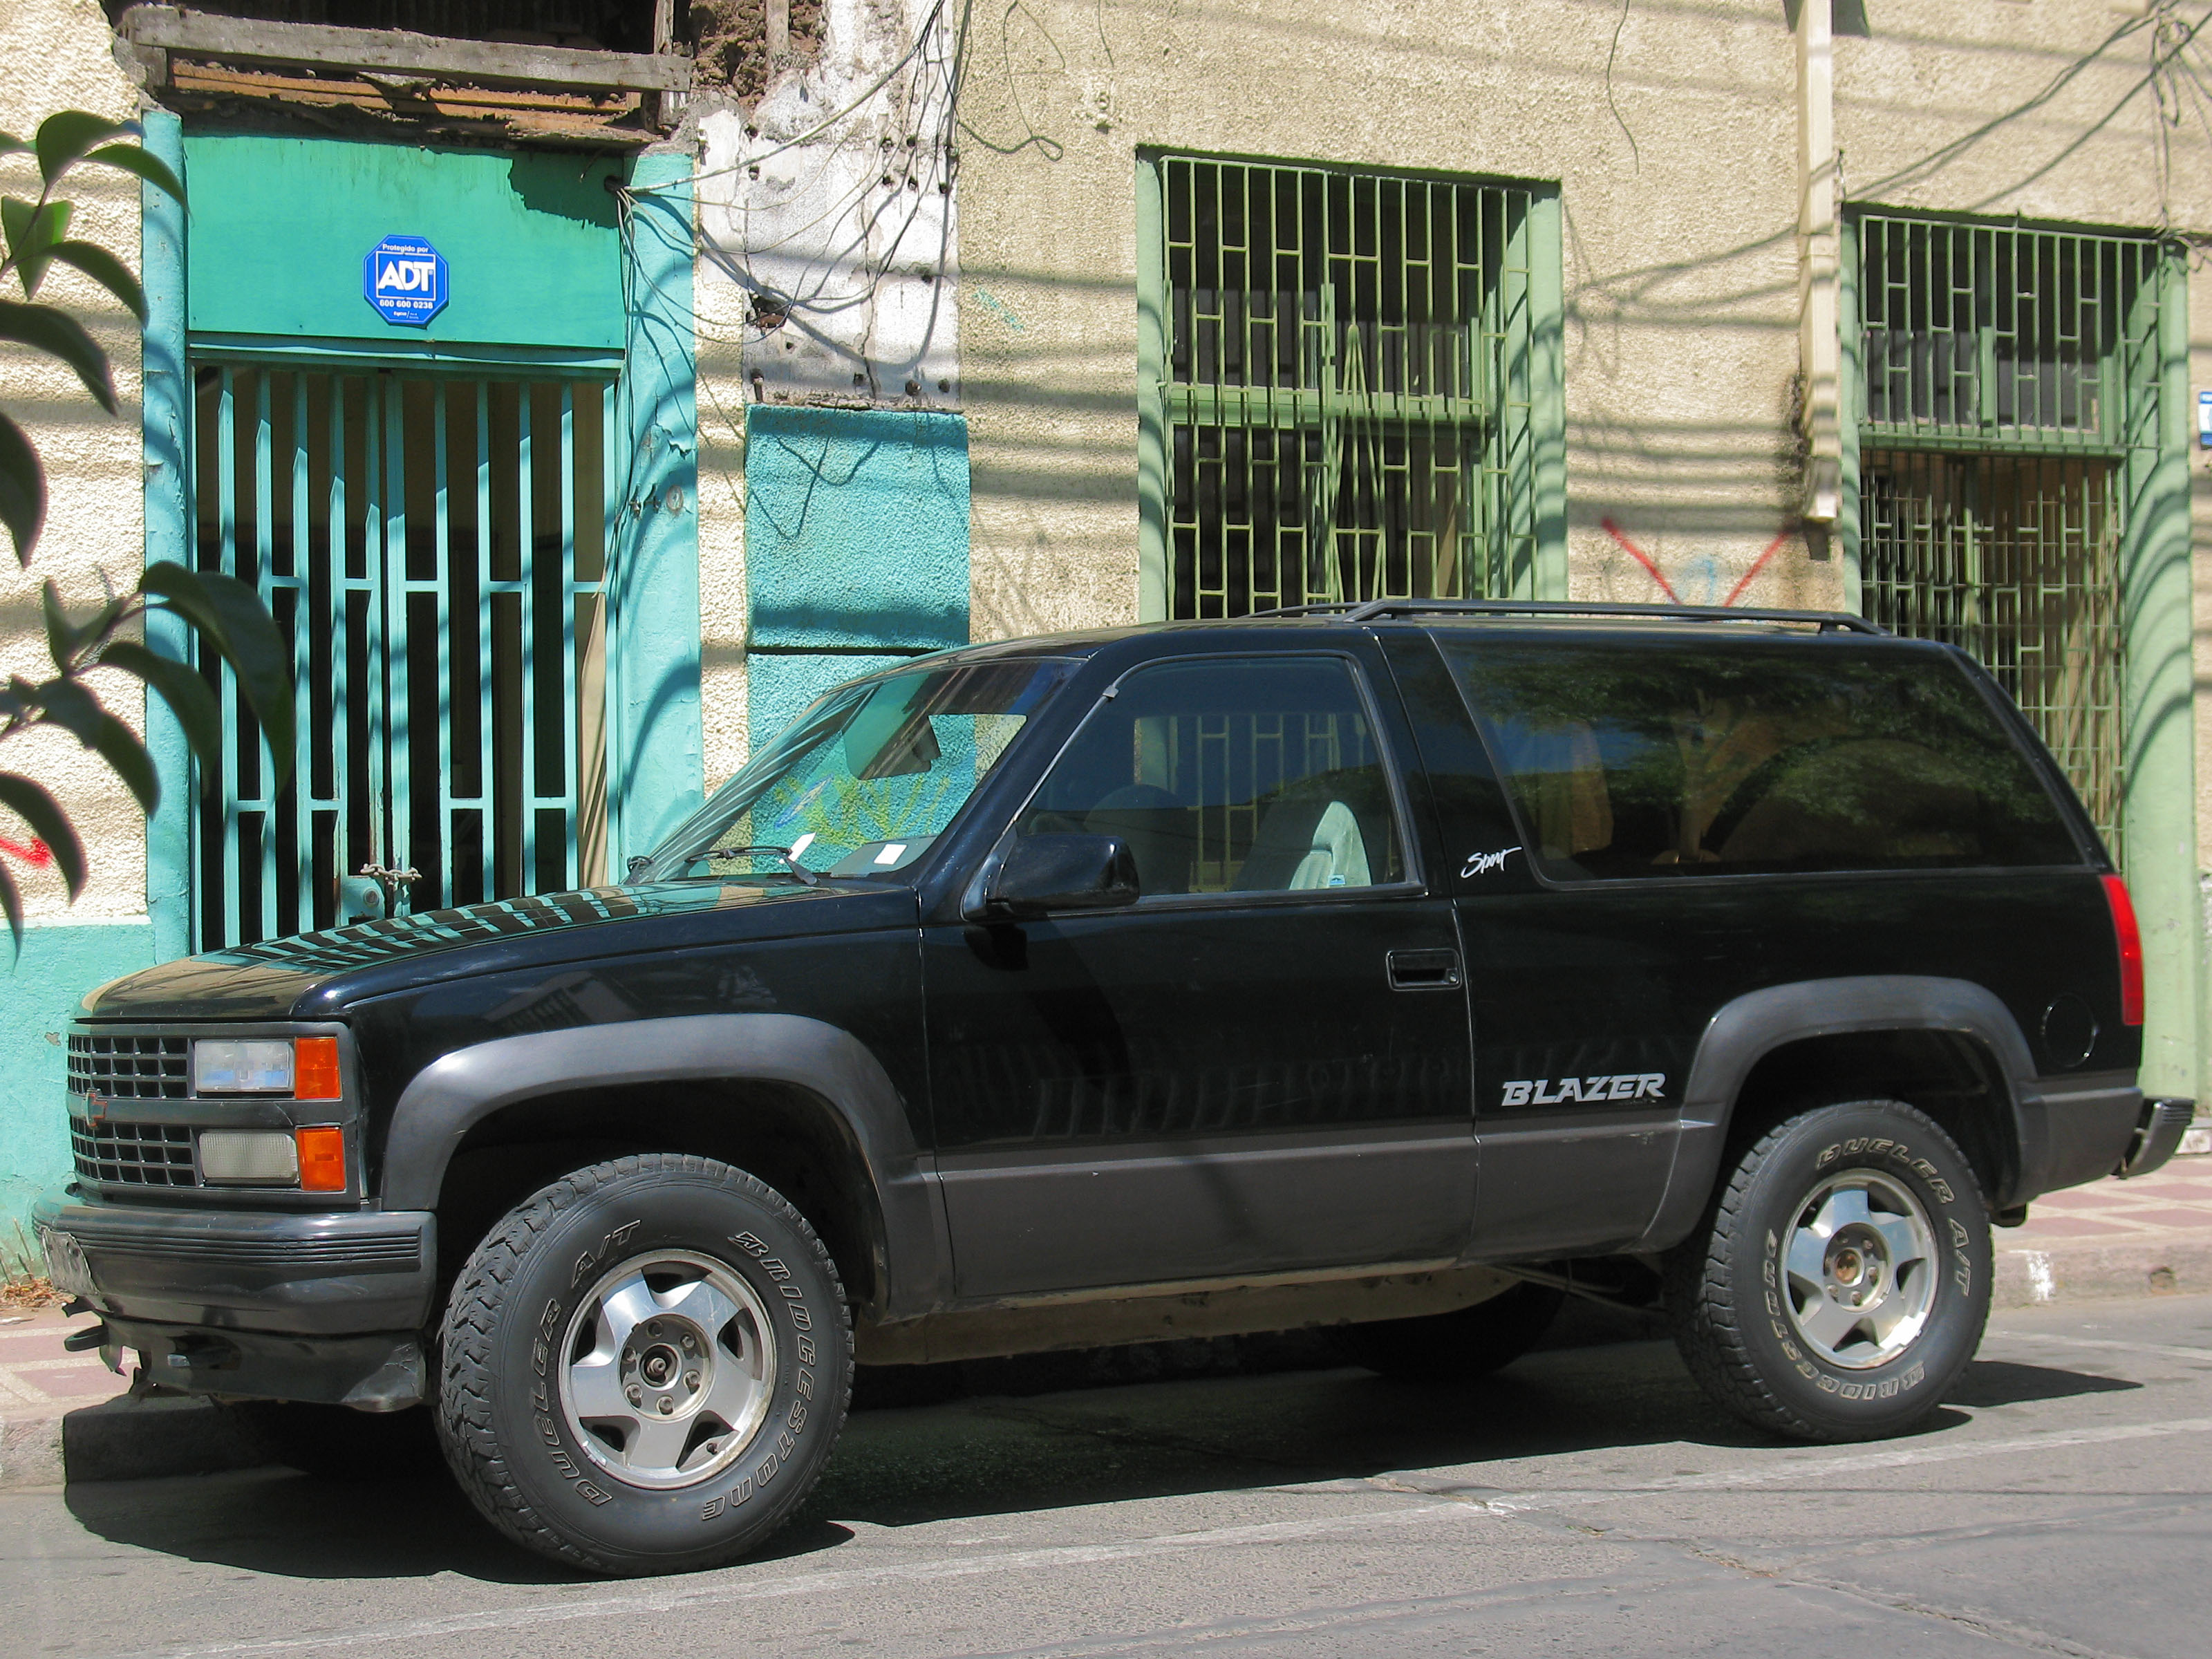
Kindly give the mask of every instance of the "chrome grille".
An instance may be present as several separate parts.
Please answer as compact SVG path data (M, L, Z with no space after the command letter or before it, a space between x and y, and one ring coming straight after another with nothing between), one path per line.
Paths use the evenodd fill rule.
M189 1040L180 1036L107 1036L75 1030L68 1038L68 1091L76 1095L99 1095L113 1099L182 1099L189 1094Z
M71 1133L76 1169L80 1178L101 1183L173 1188L198 1186L191 1126L177 1124L114 1122L93 1123L72 1119Z

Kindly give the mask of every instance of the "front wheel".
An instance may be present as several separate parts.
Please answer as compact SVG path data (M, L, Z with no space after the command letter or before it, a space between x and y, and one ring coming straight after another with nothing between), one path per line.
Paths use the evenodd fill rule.
M1796 1438L1834 1443L1897 1434L1934 1409L1978 1349L1990 1302L1992 1249L1984 1197L1971 1164L1942 1129L1922 1113L1898 1101L1866 1101L1819 1108L1791 1118L1765 1135L1736 1164L1701 1231L1670 1253L1666 1271L1668 1307L1678 1345L1694 1377L1717 1403L1748 1423Z
M446 1317L436 1426L447 1461L476 1505L494 1524L526 1547L576 1565L625 1576L717 1565L756 1548L789 1517L819 1476L842 1424L850 1390L851 1342L842 1286L826 1249L793 1206L755 1177L711 1159L649 1153L600 1164L555 1182L513 1211L477 1249L455 1284Z

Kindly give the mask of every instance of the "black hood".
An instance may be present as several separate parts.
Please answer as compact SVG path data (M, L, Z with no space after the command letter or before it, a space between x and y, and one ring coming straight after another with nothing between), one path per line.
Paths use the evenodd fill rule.
M870 882L826 883L811 888L792 882L690 880L609 887L490 902L243 945L171 962L111 982L87 994L81 1006L87 1018L134 1021L264 1020L334 1018L356 1003L437 982L562 963L802 934L835 933L916 924L919 911L911 889Z

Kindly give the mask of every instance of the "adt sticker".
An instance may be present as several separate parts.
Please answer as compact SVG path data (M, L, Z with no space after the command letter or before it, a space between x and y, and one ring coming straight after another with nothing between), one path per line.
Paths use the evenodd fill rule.
M449 301L449 272L447 260L426 240L415 237L387 236L371 250L364 263L364 293L369 302L388 323L404 325L427 325Z

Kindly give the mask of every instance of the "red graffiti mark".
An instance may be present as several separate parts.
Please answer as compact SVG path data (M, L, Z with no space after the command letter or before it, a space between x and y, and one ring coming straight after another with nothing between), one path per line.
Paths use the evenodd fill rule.
M1766 564L1789 538L1790 532L1786 526L1768 545L1722 603L1726 606L1733 606Z
M1670 603L1681 604L1680 597L1654 561L1625 535L1613 519L1607 517L1601 520L1601 526L1613 539L1640 563L1658 586Z
M34 836L27 847L0 836L0 852L26 862L33 867L43 868L52 866L55 860L52 852L41 840Z

